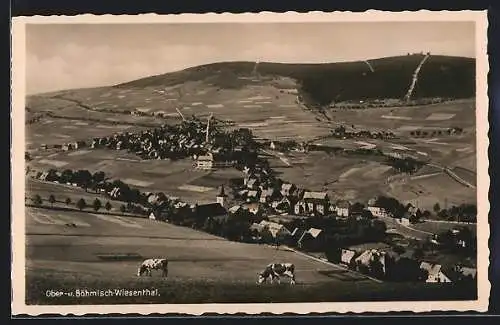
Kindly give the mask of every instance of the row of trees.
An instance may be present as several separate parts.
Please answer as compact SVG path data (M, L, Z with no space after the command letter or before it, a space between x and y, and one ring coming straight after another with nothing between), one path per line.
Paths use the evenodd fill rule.
M436 203L433 208L433 209L437 216L441 219L450 221L467 222L473 222L473 223L477 222L477 206L474 204L468 204L464 203L457 206L454 205L449 208L442 209L439 203Z
M424 164L423 162L414 159L409 157L405 158L397 158L388 156L386 160L386 163L391 166L399 172L402 173L412 174L419 170Z
M461 128L459 127L455 127L453 128L449 128L445 130L434 130L430 131L420 130L411 131L410 134L413 137L417 137L417 138L421 137L425 137L429 136L433 137L434 136L451 135L455 134L459 135L463 133L465 131Z
M108 212L113 208L110 202L108 201L103 205L101 201L96 197L90 205L84 198L80 198L80 199L76 201L74 205L81 211L89 207L91 207L94 211L98 212L101 208L105 208ZM31 199L33 205L38 206L43 205L43 199L39 194L35 194ZM48 196L46 201L54 208L54 204L58 202L55 196L52 194ZM68 206L72 205L73 201L69 196L63 202Z

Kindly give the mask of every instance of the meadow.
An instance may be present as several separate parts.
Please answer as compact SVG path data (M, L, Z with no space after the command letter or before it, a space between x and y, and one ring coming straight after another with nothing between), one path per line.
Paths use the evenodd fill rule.
M138 303L279 302L364 301L399 300L403 298L410 300L461 299L474 299L474 289L451 285L444 291L441 285L380 283L336 265L319 261L283 248L278 249L264 245L231 242L215 236L191 229L141 218L130 218L81 212L62 212L36 208L27 208L26 219L26 293L28 304L53 304ZM51 298L44 295L47 289L70 291L83 288L92 289L158 289L160 297L91 297L81 298L71 297ZM259 287L255 283L258 272L269 263L277 261L293 262L296 266L297 285L291 288L284 278L280 286L267 284ZM156 273L150 278L137 278L136 271L141 260L152 257L169 257L169 277L165 280ZM68 222L74 223L77 227L67 227Z
M26 304L32 305L137 304L166 304L225 303L255 303L332 302L360 302L395 301L425 301L472 300L477 299L473 285L409 283L384 284L368 283L358 284L350 282L307 284L298 284L292 287L287 284L258 286L254 284L242 282L215 282L198 280L188 281L163 280L157 278L132 281L125 279L118 279L89 277L70 274L39 271L35 274L29 274L26 279L27 287ZM158 292L158 296L128 296L100 297L96 296L78 297L63 296L53 298L46 295L46 291L54 288L67 293L74 293L82 288L92 288L96 290L112 290L125 288L129 290L141 290L145 289Z
M92 173L102 170L111 179L119 179L133 187L142 191L163 192L168 195L177 197L190 203L209 203L214 201L221 185L228 186L233 178L243 178L243 173L233 168L214 171L197 170L193 168L193 161L189 159L176 161L166 160L141 160L136 156L123 151L114 151L102 149L94 149L80 151L47 153L37 156L30 164L31 169L40 171L55 168L61 171L65 169L77 170L84 169L88 170ZM37 189L44 193L51 192L50 186L57 187L59 185L51 185ZM32 193L36 193L36 187L30 190L30 186L26 189Z

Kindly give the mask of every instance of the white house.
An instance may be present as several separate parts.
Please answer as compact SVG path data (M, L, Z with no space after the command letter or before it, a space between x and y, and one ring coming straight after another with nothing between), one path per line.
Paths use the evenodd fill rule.
M401 225L405 226L409 226L410 224L410 219L407 217L402 217L399 222L401 223Z
M209 170L217 168L231 167L234 165L234 161L228 159L222 155L211 153L206 154L208 155L203 155L195 157L195 167L198 169Z
M386 254L385 252L374 249L365 250L362 254L355 258L355 261L357 265L362 265L366 267L370 268L372 260L373 261L374 261L378 260L381 264L383 273L385 274L386 270Z
M427 262L423 262L420 264L420 268L425 270L428 272L428 276L426 280L427 283L447 283L451 282L451 281L448 276L445 275L442 270L442 266L438 264L434 264Z
M336 204L335 211L338 216L343 217L347 217L349 216L350 204L348 201L343 200L339 200Z
M149 219L152 220L157 220L158 218L158 216L154 213L156 212L151 212L149 216Z
M369 206L368 205L367 210L371 212L374 217L385 217L388 215L386 210L385 209L385 208L374 206Z
M352 250L346 249L342 249L341 252L341 263L349 266L353 259L356 254L356 252Z

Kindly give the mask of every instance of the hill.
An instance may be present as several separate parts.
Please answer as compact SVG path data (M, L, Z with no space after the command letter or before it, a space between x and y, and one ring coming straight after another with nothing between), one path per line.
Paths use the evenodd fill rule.
M291 78L297 83L300 92L314 104L325 105L334 102L357 100L380 99L390 98L403 99L410 86L414 72L426 55L418 54L404 56L390 57L365 61L338 63L314 64L288 64L263 62L259 63L251 62L223 62L199 66L176 72L159 75L117 85L115 87L124 88L172 86L191 81L203 81L213 86L225 89L237 89L264 81L275 81L281 77ZM429 98L433 97L450 98L466 98L473 97L475 93L475 60L468 58L430 55L422 65L412 98Z

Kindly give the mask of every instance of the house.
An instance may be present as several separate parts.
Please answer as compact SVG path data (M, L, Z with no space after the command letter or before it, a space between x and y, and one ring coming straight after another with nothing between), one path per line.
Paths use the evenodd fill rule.
M454 267L454 269L455 281L474 280L476 279L477 273L477 269L472 267L467 267L458 265Z
M243 204L243 209L247 210L254 215L255 215L259 214L262 210L262 208L260 204L256 202L252 203Z
M152 211L149 215L148 219L149 218L151 220L164 221L168 221L168 215L164 212L156 211Z
M195 168L199 169L208 170L219 168L223 168L230 167L234 166L235 162L226 155L221 154L217 153L209 153L205 155L195 156Z
M260 202L263 203L269 203L275 199L279 197L279 192L274 188L266 188L268 189L263 189L263 190L260 197Z
M262 232L263 231L267 231L271 234L274 239L283 240L290 236L292 234L284 225L273 222L263 220L259 223L263 228Z
M388 214L384 207L379 207L376 203L377 200L373 198L369 200L367 206L367 210L371 212L374 217L384 217L388 216Z
M247 197L246 201L249 202L258 202L259 200L259 191L255 190L251 190L247 192Z
M306 230L302 228L296 227L291 233L291 240L292 238L293 242L298 243L299 240L307 230Z
M317 213L323 215L327 214L328 208L329 200L328 196L326 192L312 192L308 191L304 193L302 200L306 205L307 212L312 213Z
M356 254L356 251L348 249L341 249L341 252L340 263L345 265L348 266L352 265L352 263Z
M287 213L291 212L292 208L292 204L291 200L287 197L283 197L281 200L272 202L271 206L278 212L283 213Z
M241 199L242 198L246 198L246 197L248 194L249 190L248 189L245 189L241 190L237 192L237 196L236 197Z
M42 172L39 176L38 179L42 181L46 181L49 174L49 172L47 171Z
M356 266L358 271L362 271L364 270L370 272L374 272L373 266L373 262L377 261L380 262L381 270L382 274L386 274L386 253L382 251L375 249L366 250L357 257L355 258L354 262Z
M235 215L242 211L243 209L241 205L237 205L235 206L234 206L228 209L228 211L231 215Z
M159 196L156 194L150 193L147 198L147 201L148 203L153 205L157 203L159 199Z
M338 217L347 217L349 216L350 208L350 204L348 201L344 200L338 200L336 204L335 211Z
M248 189L252 189L254 190L259 188L259 183L258 179L254 177L251 177L246 180L245 184Z
M80 149L86 146L86 143L83 141L77 141L73 143L72 144L72 145L74 149L75 150Z
M401 225L405 226L409 226L410 224L410 219L406 217L402 217L400 220Z
M323 229L311 228L304 232L303 232L297 243L298 247L302 249L306 249L310 250L319 249L323 247L325 237Z
M115 187L109 192L109 196L116 199L117 198L119 198L121 194L120 188L119 187Z
M280 192L282 196L292 196L297 189L297 187L293 184L289 183L286 183L282 184L281 190Z
M259 234L261 233L264 228L264 226L259 223L255 223L255 222L249 227L251 228L249 228L251 232L255 232Z
M305 201L301 200L294 205L294 214L298 215L302 215L306 213L307 212L306 205Z
M447 283L451 282L450 278L447 275L443 273L442 266L438 264L434 264L427 262L423 262L420 264L420 268L426 271L427 271L428 275L426 281L428 283Z

